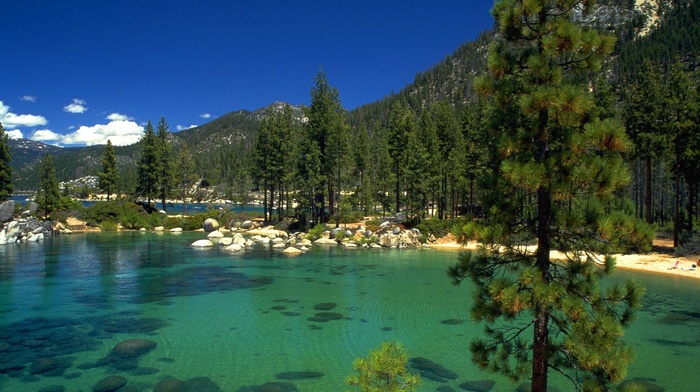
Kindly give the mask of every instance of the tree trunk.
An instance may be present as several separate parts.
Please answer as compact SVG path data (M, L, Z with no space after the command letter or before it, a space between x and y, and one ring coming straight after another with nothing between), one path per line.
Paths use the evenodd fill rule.
M679 245L680 223L680 179L679 160L678 153L676 157L675 170L675 174L674 205L673 228L673 234L674 248Z
M396 168L396 191L395 189L396 195L396 208L395 212L397 215L400 211L400 169L399 164L397 159Z
M646 176L645 203L645 208L646 222L650 224L654 223L653 222L652 207L652 162L651 157L646 157Z
M263 202L264 210L264 220L267 221L268 216L267 189L267 181L266 178L263 182L263 194L264 198Z

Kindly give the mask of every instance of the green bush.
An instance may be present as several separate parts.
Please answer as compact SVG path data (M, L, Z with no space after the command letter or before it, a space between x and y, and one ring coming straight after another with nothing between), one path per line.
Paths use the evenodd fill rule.
M431 234L438 238L446 236L450 231L453 225L457 225L461 223L461 220L457 220L453 221L448 219L431 218L429 219L424 219L417 223L413 224L410 221L407 226L417 228L426 237Z
M326 226L322 224L318 224L308 232L306 238L312 241L316 240L322 237L324 231L326 231Z
M112 232L117 230L117 225L114 221L108 220L104 220L100 225L102 231L108 232Z
M404 351L400 343L390 342L385 342L378 348L370 351L366 358L359 358L354 361L353 365L355 372L346 378L346 383L351 386L357 387L364 392L382 391L383 392L408 392L415 391L421 383L421 378L419 374L410 372L407 367L408 357Z
M118 222L124 224L123 217L126 216L128 221L133 223L134 215L145 215L146 213L142 207L132 202L127 201L123 199L109 201L97 202L91 206L86 208L83 213L83 220L89 225L94 226L98 226L104 221L108 220L114 222Z
M674 255L678 257L683 257L696 255L700 254L700 237L696 231L691 233L686 233L680 237L680 245L674 249Z

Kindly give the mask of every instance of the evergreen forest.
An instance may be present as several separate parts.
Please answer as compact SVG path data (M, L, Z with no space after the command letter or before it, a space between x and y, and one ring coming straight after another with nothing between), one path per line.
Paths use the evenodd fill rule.
M349 220L351 215L393 215L401 212L412 223L434 218L453 221L458 216L484 217L489 203L486 189L490 177L498 168L503 154L492 120L499 110L491 99L477 93L477 80L487 73L489 46L503 37L496 26L473 41L465 43L429 70L418 73L411 85L378 101L347 111L342 104L342 92L333 87L333 77L320 69L312 81L311 104L307 107L292 106L278 102L256 111L235 111L204 125L176 133L165 132L159 136L172 150L173 157L184 147L193 163L192 182L189 187L172 180L157 190L144 191L139 167L148 146L146 136L136 145L112 148L116 171L108 193L142 196L152 201L186 197L196 201L218 198L244 203L256 199L264 202L266 219L273 221L292 219L308 224ZM600 0L593 11L577 16L577 23L616 38L612 52L601 60L600 72L576 72L576 82L588 85L594 95L596 108L589 115L600 119L614 118L624 123L630 144L623 155L630 177L604 206L612 213L636 218L620 226L610 244L629 251L648 250L648 231L666 233L679 246L692 241L697 231L698 206L697 159L700 149L697 133L697 103L700 1L644 2L643 7L635 9L634 0ZM50 149L57 171L57 179L63 182L87 176L98 176L103 168L103 145L82 148ZM14 191L37 191L40 154L33 158L15 146L12 172ZM81 193L93 190L83 188L70 191Z

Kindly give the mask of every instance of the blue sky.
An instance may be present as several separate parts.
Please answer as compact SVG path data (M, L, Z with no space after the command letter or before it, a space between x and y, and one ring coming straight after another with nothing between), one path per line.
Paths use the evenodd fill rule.
M277 101L309 105L309 90L321 65L332 85L338 88L343 106L350 109L378 100L412 82L417 72L425 71L494 24L489 12L493 2L486 0L325 1L125 0L0 0L0 62L0 120L11 137L23 137L63 146L104 144L109 137L115 145L130 144L138 140L148 119L156 124L163 115L173 132L206 123L229 112L241 109L254 110Z

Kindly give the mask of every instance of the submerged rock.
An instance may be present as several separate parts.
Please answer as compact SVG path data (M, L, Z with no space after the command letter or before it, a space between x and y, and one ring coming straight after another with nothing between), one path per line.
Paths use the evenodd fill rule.
M141 356L151 351L157 347L157 343L153 341L144 339L130 339L121 342L114 346L114 347L110 352L110 356L115 356L121 358L133 358Z
M110 392L117 391L127 383L127 379L121 376L115 375L111 375L104 378L97 383L93 388L93 392Z
M496 385L495 381L491 380L477 380L473 381L469 381L459 384L460 388L461 388L467 391L480 392L487 392L491 390Z

